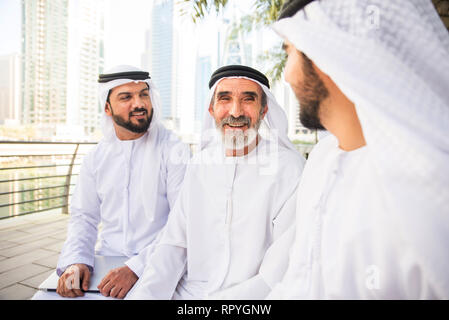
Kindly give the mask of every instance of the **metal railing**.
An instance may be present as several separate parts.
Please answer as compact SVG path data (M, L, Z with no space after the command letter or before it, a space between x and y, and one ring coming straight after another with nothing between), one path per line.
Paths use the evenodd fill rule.
M68 213L71 190L74 185L73 178L77 177L82 158L87 150L80 150L97 144L93 142L58 142L36 141L27 142L19 141L0 141L0 219L57 209L61 209L64 214ZM314 145L297 144L296 147L306 158Z
M72 178L77 177L81 159L86 153L79 150L85 147L90 147L97 143L91 142L62 142L32 141L28 142L20 141L0 141L0 219L57 209L62 209L62 213L68 213L69 201L72 188L75 184Z

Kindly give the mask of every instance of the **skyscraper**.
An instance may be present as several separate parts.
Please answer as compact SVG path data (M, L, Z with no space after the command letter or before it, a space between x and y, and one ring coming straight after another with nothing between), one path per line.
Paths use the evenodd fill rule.
M166 127L174 131L183 139L189 140L189 136L193 131L195 84L195 70L196 48L193 44L196 40L194 33L194 23L179 14L182 3L175 0L155 0L152 4L150 16L150 27L145 36L145 51L142 55L142 67L148 70L160 94L161 102L160 114L162 122Z
M208 88L208 84L210 77L212 73L211 66L211 56L197 56L196 67L195 92L195 100L194 119L195 123L194 128L195 132L199 132L201 128L202 120L203 122L204 113L206 112L209 101L207 101L209 92Z
M68 28L67 24L68 0L22 0L22 103L21 121L25 124L30 124L39 126L49 134L53 125L65 123L66 117L67 95L67 42Z
M62 132L67 135L76 134L77 139L81 135L90 133L99 126L99 107L96 86L96 80L103 67L103 1L79 0L75 1L61 0L22 0L22 106L21 119L23 124L30 124L36 127L42 138L48 138Z
M93 133L95 129L100 127L100 115L104 112L99 105L98 98L97 84L98 74L103 72L104 60L104 46L103 42L104 24L103 18L104 4L102 0L90 1L92 0L78 0L69 2L69 41L68 45L70 49L68 53L67 104L67 123L75 126L82 127L86 135Z
M0 70L3 70L0 74L0 125L5 124L10 124L17 125L19 121L20 81L20 63L18 54L11 54L9 55L0 56Z
M174 74L173 61L174 42L173 41L173 13L174 9L173 0L156 0L153 4L151 22L151 74L154 81L159 90L162 102L161 111L162 120L173 120L174 116L172 108L174 104L173 101Z

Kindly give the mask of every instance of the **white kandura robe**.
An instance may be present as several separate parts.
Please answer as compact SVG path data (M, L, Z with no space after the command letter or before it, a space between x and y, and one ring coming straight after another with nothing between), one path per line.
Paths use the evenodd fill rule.
M170 210L174 204L184 177L186 164L190 155L187 145L179 144L179 140L170 139L169 131L159 133L159 139L161 154L160 168L153 168L159 171L159 176L157 200L152 222L147 216L143 204L148 198L141 190L142 170L144 166L153 166L145 156L145 145L148 133L135 140L120 141L115 135L109 142L102 141L90 152L86 156L83 162L77 184L71 201L70 212L70 218L66 241L62 249L57 266L60 275L67 266L76 263L83 263L93 267L94 254L109 256L123 255L130 258L126 263L139 277L143 271L145 262L144 254L140 255L141 251L152 243L166 222ZM184 155L184 159L172 160L174 146L183 150L176 150ZM101 221L102 227L96 248L98 225Z
M415 237L400 220L404 217L397 213L386 200L385 193L386 189L376 175L378 174L368 145L348 153L338 148L338 141L333 135L329 135L319 142L314 148L305 167L298 191L296 227L296 239L290 251L289 267L282 282L277 283L267 299L431 299L444 297L436 295L435 288L438 281L426 266L426 258L417 253L410 239ZM429 247L429 255L435 254Z
M304 159L299 154L280 145L277 153L268 151L272 145L266 140L262 140L257 148L244 157L224 157L220 146L209 147L194 156L186 172L186 176L176 204L153 252L147 259L148 263L143 275L125 298L130 299L201 299L205 298L222 299L259 299L265 297L273 283L277 282L287 266L288 250L294 235L289 228L294 224L295 215L296 191L304 164ZM284 253L273 257L269 249L273 242L286 249ZM270 154L271 158L263 160L257 154ZM212 158L220 160L207 163ZM254 161L259 157L259 165Z

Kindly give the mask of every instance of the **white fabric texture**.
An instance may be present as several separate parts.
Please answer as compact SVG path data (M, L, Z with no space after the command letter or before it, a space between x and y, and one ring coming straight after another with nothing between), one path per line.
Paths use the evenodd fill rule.
M151 243L165 224L170 210L174 206L184 175L186 165L190 157L189 147L181 142L173 133L163 127L154 115L150 128L142 137L132 140L118 140L110 117L105 115L104 130L105 137L85 156L70 205L70 218L67 239L61 252L57 266L59 276L67 266L76 263L84 263L93 268L94 254L111 256L120 255L131 257L126 263L139 277L143 270L147 251L151 249ZM106 83L100 85L100 101L105 102L108 90L116 86L133 80L122 79ZM151 82L144 81L150 84L150 95L155 115L160 104L157 99L157 92ZM107 73L139 70L131 67L121 66ZM102 226L101 233L97 235L100 221ZM98 236L98 245L95 249Z
M282 268L286 268L288 255L284 253L280 255L278 250L270 251L271 247L276 245L278 240L282 238L282 246L290 247L293 237L282 237L294 222L295 215L296 191L305 161L299 154L281 145L277 149L270 146L273 142L262 139L254 150L244 157L225 157L221 145L209 146L193 156L186 172L186 176L177 201L154 249L147 259L148 263L143 275L126 298L128 299L262 299L269 293L271 285L279 281L279 274L283 274ZM273 162L277 161L276 168L268 173L263 167L266 161Z
M150 245L165 224L170 210L174 206L185 172L185 166L183 162L177 164L171 161L171 155L179 145L177 140L170 140L170 136L159 136L161 148L161 154L160 169L153 168L158 174L157 179L158 187L156 196L151 198L155 201L152 215L153 219L149 220L143 204L149 199L149 194L141 192L142 167L153 167L145 156L148 133L138 139L122 141L117 138L107 142L102 141L87 154L83 162L71 202L68 234L58 262L58 271L63 271L65 267L74 263L84 263L93 267L94 256L95 252L100 255L111 256L123 255L132 258L126 263L138 276L142 273L145 262L143 250ZM101 222L102 229L99 235L97 225ZM188 156L182 160L188 162ZM98 234L98 243L96 249L97 235Z
M283 19L272 25L276 32L291 42L329 76L355 105L367 145L354 153L344 153L331 143L333 136L325 137L312 151L299 188L296 239L291 251L290 265L283 281L277 285L269 298L449 298L449 252L447 248L449 239L449 36L430 1L335 0L313 2L290 18ZM381 276L378 290L372 290L361 275L365 276L370 265L379 268ZM358 163L351 161L351 157L360 157ZM317 187L319 179L328 182ZM330 180L334 172L338 179ZM350 176L352 183L344 183ZM333 214L341 219L334 221Z

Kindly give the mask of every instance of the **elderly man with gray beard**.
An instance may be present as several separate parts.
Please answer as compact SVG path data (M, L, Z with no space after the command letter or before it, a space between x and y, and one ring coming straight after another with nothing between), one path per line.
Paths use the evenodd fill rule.
M296 193L305 160L295 149L287 137L287 117L270 92L268 79L257 70L245 66L233 65L220 68L214 72L209 83L211 98L209 109L205 116L202 135L201 150L191 160L177 201L154 249L147 257L147 263L143 275L126 298L135 299L260 299L266 296L289 262L278 257L289 257L286 253L294 236L294 229L289 227L294 225Z

